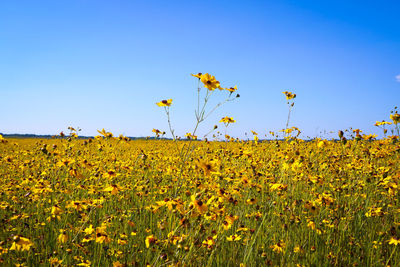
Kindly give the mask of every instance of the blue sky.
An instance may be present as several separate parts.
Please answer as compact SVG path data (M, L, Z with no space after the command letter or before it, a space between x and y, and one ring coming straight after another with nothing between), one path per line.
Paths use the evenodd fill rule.
M82 135L95 135L97 129L104 128L114 133L132 136L149 136L153 128L167 131L168 125L163 110L154 104L160 100L172 98L171 116L173 125L179 135L192 131L195 122L196 90L197 81L189 73L206 72L216 76L223 86L238 86L240 99L222 106L200 127L199 136L207 132L224 116L234 117L237 123L228 127L228 134L242 138L253 129L261 135L284 128L287 115L287 105L282 91L293 91L298 95L289 125L299 127L306 137L350 127L363 129L365 133L380 133L373 125L377 120L389 120L389 111L400 104L400 76L400 2L395 1L127 1L72 0L68 1L0 1L0 133L15 133L56 134L70 126L82 128ZM223 99L223 95L216 92L212 105Z

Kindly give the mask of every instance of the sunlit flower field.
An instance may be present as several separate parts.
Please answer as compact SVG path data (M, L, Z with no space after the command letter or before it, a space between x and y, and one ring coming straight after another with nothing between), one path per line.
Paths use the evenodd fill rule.
M183 167L174 141L160 140L127 141L123 138L98 138L86 140L72 138L40 139L4 139L0 144L0 175L1 179L0 216L0 260L2 265L104 266L219 265L331 265L385 265L398 266L400 262L400 209L398 188L400 176L400 144L391 138L376 141L350 140L345 143L337 141L317 140L306 142L298 139L262 142L248 141L213 142L197 141L193 155ZM178 146L183 146L186 141L178 141Z
M214 76L199 73L195 75L199 83L195 130L181 138L176 138L171 122L169 110L173 103L172 99L159 101L156 105L165 110L173 139L163 139L165 132L154 128L155 140L132 140L123 136L116 137L104 129L94 138L78 139L78 131L71 127L68 136L63 133L50 139L15 139L0 137L0 266L263 266L267 265L290 266L400 266L400 203L399 192L400 170L400 143L397 135L385 136L388 132L385 127L393 126L398 130L399 115L395 111L390 117L392 122L377 122L376 126L382 128L385 137L377 140L375 135L364 135L361 130L339 131L337 140L318 139L304 140L298 138L300 131L297 127L288 127L296 93L284 92L289 110L286 128L281 131L283 138L278 138L274 132L269 140L260 140L255 131L251 140L242 140L228 136L226 129L236 120L228 116L219 120L225 127L225 134L221 137L197 139L196 131L202 121L208 117L207 102L212 93L222 91L229 96L222 103L238 98L237 87L222 88ZM205 97L200 97L201 90L205 91Z

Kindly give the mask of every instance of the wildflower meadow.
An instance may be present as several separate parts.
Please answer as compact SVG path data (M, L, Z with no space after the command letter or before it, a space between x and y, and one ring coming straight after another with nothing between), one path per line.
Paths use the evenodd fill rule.
M400 266L400 197L399 193L400 169L399 115L396 107L385 121L373 122L382 136L366 135L359 129L338 129L337 137L330 139L317 138L305 140L298 137L302 130L290 124L290 114L295 111L296 93L284 91L279 101L288 106L288 115L285 129L269 132L267 138L253 130L251 139L243 140L229 135L229 127L237 121L228 115L222 118L203 136L199 136L199 130L217 109L229 102L240 101L240 89L233 85L224 88L212 74L192 74L197 87L194 127L181 137L176 134L171 111L176 103L170 98L156 103L169 126L167 130L153 129L154 138L133 140L123 136L115 136L109 129L98 130L99 135L92 138L80 138L78 129L69 126L69 133L62 133L49 139L9 138L0 136L0 266L287 266ZM210 100L215 97L221 99L213 106Z

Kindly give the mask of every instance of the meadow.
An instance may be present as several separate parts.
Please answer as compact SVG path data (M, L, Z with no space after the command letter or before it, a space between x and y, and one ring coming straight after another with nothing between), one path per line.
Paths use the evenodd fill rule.
M251 141L212 142L198 141L192 157L182 166L173 140L129 141L124 139L99 137L91 140L65 139L4 139L0 146L0 173L2 190L0 200L0 260L2 265L102 266L147 265L156 266L215 265L232 266L280 265L399 266L400 253L397 246L400 241L400 211L398 187L400 176L400 145L394 138L372 141L348 140L345 145L341 142L315 140L310 142L300 140L259 142ZM183 146L186 142L178 141L178 146Z
M206 89L204 98L198 97L195 131L186 134L186 142L175 137L169 114L172 99L162 101L156 104L165 109L173 140L161 139L165 132L154 129L156 140L131 140L123 136L116 137L103 129L95 138L79 139L77 130L70 127L70 135L61 134L51 139L13 139L0 137L0 265L9 266L263 266L400 266L400 218L399 187L400 173L400 142L395 134L379 139L372 135L363 135L360 130L339 131L339 140L314 139L306 141L298 138L299 128L289 126L290 113L294 105L295 94L285 91L289 112L283 139L279 140L274 133L270 141L260 141L257 133L253 132L253 140L239 140L225 134L220 140L197 140L196 131L202 121L208 117L207 104L209 98L216 88L227 91L228 97L223 103L238 97L232 94L237 87L221 88L213 76L196 74ZM377 122L378 127L394 126L398 130L399 116L392 113L393 123ZM225 117L220 120L226 127L235 122L233 118Z

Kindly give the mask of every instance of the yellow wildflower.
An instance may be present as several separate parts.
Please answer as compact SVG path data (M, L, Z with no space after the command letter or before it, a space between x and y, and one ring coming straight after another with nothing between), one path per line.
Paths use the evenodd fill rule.
M68 236L65 230L61 229L60 228L60 233L57 240L58 240L59 243L66 243L68 240Z
M276 244L270 246L270 248L272 248L274 252L279 253L283 253L286 246L286 244L281 240L279 240L281 241Z
M193 76L199 79L201 79L202 75L202 73L197 73L199 74L190 74Z
M169 100L163 100L157 103L156 104L161 107L164 106L171 106L172 102L172 99L167 99Z
M146 237L145 242L146 247L149 248L151 244L152 244L156 243L157 239L158 238L154 237L154 235L150 235Z
M235 123L236 121L231 117L226 117L228 116L224 117L219 121L226 124L232 123Z
M10 250L23 251L29 251L30 249L33 245L33 243L27 238L20 236L17 235L16 237L15 235L13 239L14 241L10 249Z
M291 92L285 91L281 93L285 94L287 100L293 99L296 98L296 94L294 94Z
M94 231L94 227L93 229L92 223L90 226L84 229L84 232L88 235L92 234Z
M233 235L226 237L227 241L237 241L241 240L241 236L237 235L233 234L235 235Z
M390 115L390 119L392 119L393 123L396 124L400 123L400 114L396 113Z
M393 237L392 236L390 240L388 240L389 244L392 244L396 246L399 244L400 244L400 240Z
M201 81L207 89L212 91L219 87L220 85L219 81L216 80L215 77L207 73L203 75L202 74L200 79Z

